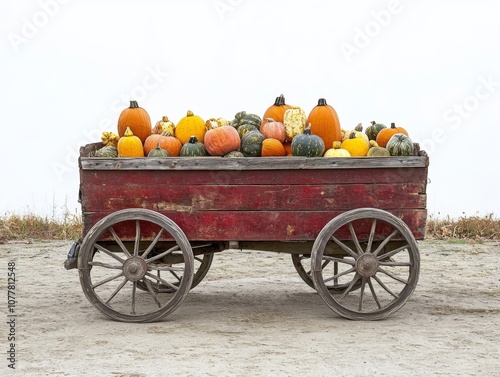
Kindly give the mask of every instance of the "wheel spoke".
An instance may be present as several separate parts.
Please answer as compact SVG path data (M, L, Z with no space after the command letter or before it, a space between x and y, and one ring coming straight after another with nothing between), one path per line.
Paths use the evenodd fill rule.
M357 250L358 254L358 255L362 255L364 252L362 249L354 229L354 228L351 221L348 225L351 236Z
M401 278L386 270L379 267L378 270L380 272L390 277L395 280L400 282L406 285L407 283L408 285L408 281Z
M124 278L122 282L115 290L108 299L105 303L107 306L110 302L123 287L124 287L128 280L127 278Z
M360 296L359 300L358 309L359 312L362 312L363 306L363 302L365 287L367 279L368 278L363 277L362 280L360 292Z
M395 229L394 229L392 233L385 239L384 240L373 253L374 256L377 256L380 252L391 240L395 235L399 233L399 230Z
M123 266L116 266L105 263L93 261L91 261L88 263L92 266L101 267L109 269L115 269L122 270L123 268Z
M377 305L378 309L381 309L382 307L377 296L373 286L373 284L370 278L368 278L368 284L373 297Z
M156 293L154 291L152 287L151 282L147 279L143 279L147 287L149 293L150 293L159 309L160 307L161 309L161 304Z
M146 258L153 249L159 240L164 230L162 227L154 239L148 247L141 256L143 259L147 259Z
M365 252L366 253L370 253L373 242L374 237L375 235L375 231L377 220L378 219L373 219L369 237L367 246Z
M92 285L93 290L94 289L100 286L118 278L122 276L123 276L123 272L120 272L120 273L114 276L109 277L97 283Z
M394 262L392 261L388 262L380 261L379 264L384 266L399 267L411 267L412 265L412 263L408 262Z
M152 262L162 258L175 251L180 249L179 246L180 245L176 245L171 248L155 256L148 259L146 259L146 261L148 264Z
M377 259L380 260L386 259L391 257L395 255L404 250L409 248L409 245L407 244L403 246L402 246L383 254L377 256Z
M355 253L355 252L342 242L336 238L337 237L332 236L332 240L339 246L348 254L352 257L356 259L357 259L359 255Z
M185 268L179 267L174 267L170 265L166 265L154 264L149 267L150 270L167 271L183 271L184 269Z
M377 276L373 276L373 280L374 278L380 286L395 298L399 298L399 295L396 294L385 285Z
M111 226L107 228L109 229L108 230L112 235L115 241L120 247L120 248L127 257L130 258L131 256L131 255L128 250L123 243L119 238L114 230L115 229Z
M134 245L134 256L138 256L139 252L139 245L141 237L140 224L139 220L136 220L136 235Z
M179 288L179 287L161 278L150 273L146 273L146 277L147 276L156 280L160 283L161 283L177 291ZM180 279L179 280L180 282Z
M350 293L354 286L357 281L359 280L360 276L357 272L347 288L345 290L342 295L339 299L339 300L343 300L346 296L349 292Z
M337 274L332 276L332 277L325 279L324 280L325 283L334 280L338 279L338 278L349 274L356 271L356 270L354 267L350 269Z
M355 265L355 261L349 259L334 257L327 256L323 256L323 259L330 261L335 262L352 265L353 266Z
M137 282L134 281L133 283L132 292L132 305L131 314L136 314L136 309L135 311L136 305L136 296L137 286Z
M125 262L124 259L120 258L119 256L105 248L97 243L93 243L95 244L93 246L100 251L108 255L123 264Z

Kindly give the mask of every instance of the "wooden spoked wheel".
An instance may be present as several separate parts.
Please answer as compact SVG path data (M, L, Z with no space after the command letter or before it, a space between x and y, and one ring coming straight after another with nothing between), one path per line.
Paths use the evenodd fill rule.
M311 254L291 254L293 264L298 274L304 282L312 288L315 289L315 287L311 275ZM343 293L345 289L350 285L347 282L339 283L339 279L331 278L333 279L325 279L328 290L332 293ZM327 274L328 268L332 277L339 273L339 262L335 261L325 260L322 265L323 274ZM360 287L360 282L357 282L352 289L356 289Z
M201 282L208 272L212 263L214 257L214 253L207 253L200 255L194 255L194 270L193 281L190 289L194 288ZM152 281L151 286L154 292L174 293L175 288L161 283L161 279L157 281ZM180 283L181 277L174 272L176 271L165 271L157 270L157 277L161 278L163 274L171 275L176 279L172 284L176 287L178 287ZM138 281L137 285L140 290L148 291L148 286L142 281Z
M346 212L334 218L322 229L314 243L311 255L311 275L315 288L329 308L344 317L356 320L376 320L385 318L402 307L415 289L419 277L420 259L417 244L412 232L402 220L386 211L368 208L362 208ZM324 268L326 262L338 262L338 272L333 275ZM329 283L335 281L345 287L342 292L328 289ZM329 243L342 252L341 256L326 251ZM359 284L359 289L353 289Z
M80 281L84 292L89 301L104 314L113 319L128 322L149 322L157 320L171 313L184 301L192 285L194 266L194 257L190 244L182 231L172 220L157 212L144 209L125 209L110 214L99 221L93 226L82 241L78 262ZM161 286L168 287L165 292L154 288ZM146 287L145 292L137 288L139 284Z

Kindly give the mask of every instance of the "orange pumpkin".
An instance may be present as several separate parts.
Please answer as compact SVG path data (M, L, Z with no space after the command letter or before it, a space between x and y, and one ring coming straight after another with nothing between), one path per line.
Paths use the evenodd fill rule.
M397 127L396 128L395 123L391 123L391 127L389 128L382 129L377 135L376 140L377 144L381 147L386 147L389 140L394 134L398 133L402 133L406 135L407 136L409 136L406 130L402 127Z
M204 142L205 147L208 153L213 156L221 156L225 155L230 152L239 150L241 140L239 136L238 132L234 127L230 126L223 126L215 128L209 130L205 133Z
M140 139L136 136L132 132L129 127L127 127L123 136L118 140L117 147L118 157L144 157L144 152L143 145Z
M147 157L150 151L158 147L158 146L168 152L169 156L174 157L180 156L180 152L182 145L180 141L169 133L168 132L164 132L160 134L153 134L149 136L146 140L144 144L144 152Z
M276 98L275 103L266 110L262 119L263 119L262 126L265 122L266 117L267 118L271 118L275 120L276 121L283 123L284 119L284 114L287 109L291 107L291 106L286 104L285 101L283 94L280 95L280 96Z
M265 138L267 139L263 140L262 145L261 156L264 157L282 156L286 156L286 152L282 142L276 139L270 138Z
M271 138L276 139L283 143L286 138L286 130L284 124L275 120L271 118L266 118L261 126L260 130L263 135L267 138Z
M307 120L307 124L310 124L311 132L312 133L321 137L326 147L327 146L331 146L334 141L341 141L342 135L339 119L337 113L333 107L327 104L326 100L324 98L320 98L317 105L311 111Z
M132 100L130 103L130 107L123 110L119 116L117 130L118 128L118 134L120 137L124 135L128 126L133 134L140 139L143 144L146 139L152 132L151 121L149 115L146 110L140 107L137 102Z

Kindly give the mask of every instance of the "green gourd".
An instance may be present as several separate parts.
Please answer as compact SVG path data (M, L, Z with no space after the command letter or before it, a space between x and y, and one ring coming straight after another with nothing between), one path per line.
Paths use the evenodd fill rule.
M410 137L402 133L396 133L391 137L387 143L386 147L389 152L391 156L414 156L414 146L413 142Z
M306 128L302 134L298 134L292 139L291 146L292 156L318 157L323 156L325 150L325 146L322 138L317 135L312 134L310 128Z
M261 156L262 147L262 143L265 138L258 130L248 132L242 137L241 142L241 151L245 157L257 157Z
M206 156L206 152L205 148L203 144L197 140L196 136L191 136L188 142L183 145L180 151L180 156L183 157L195 157Z

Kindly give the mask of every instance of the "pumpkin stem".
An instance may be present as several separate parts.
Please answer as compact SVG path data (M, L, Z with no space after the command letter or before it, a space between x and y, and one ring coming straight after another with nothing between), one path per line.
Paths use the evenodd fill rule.
M132 100L131 99L129 108L139 108L138 102L134 100Z
M371 121L371 125L375 125L376 123L376 121Z
M193 135L193 136L190 137L189 142L189 143L194 144L196 144L198 140L197 141L197 137Z
M327 104L326 99L322 98L321 97L318 101L318 105L316 106L326 106Z
M190 110L187 111L187 116L189 117L190 116L194 116L194 113Z
M282 94L276 98L275 101L274 106L281 106L285 105L285 99L283 94Z
M168 122L169 121L168 116L163 116L162 119L163 122Z
M394 122L392 123L391 124L391 128L396 128L396 126Z

